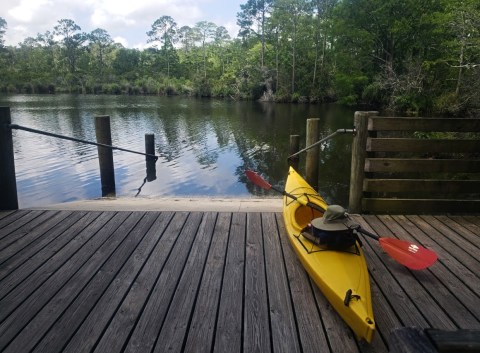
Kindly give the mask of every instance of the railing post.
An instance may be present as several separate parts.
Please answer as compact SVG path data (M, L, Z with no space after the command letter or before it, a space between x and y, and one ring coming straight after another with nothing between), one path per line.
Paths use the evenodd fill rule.
M100 146L97 146L99 159L102 193L102 197L116 197L114 170L113 155L113 149ZM110 116L95 116L95 126L97 143L103 144L111 146L112 144L111 135L110 120Z
M319 145L308 150L306 156L306 181L316 190L318 186L318 177L319 155ZM315 118L313 119L307 119L306 132L306 146L312 145L318 141L319 135L319 123L320 119Z
M9 126L11 123L10 107L0 107L0 210L14 210L18 209L18 203L15 172L14 155L13 145L12 130Z
M156 161L154 157L150 156L145 156L146 162L146 174L147 172L146 180L149 182L156 180ZM145 152L146 154L155 155L155 141L154 134L145 134Z
M289 155L292 155L299 151L299 147L300 137L299 135L290 135L290 144ZM293 167L294 169L298 171L299 163L299 157L298 155L288 159L289 166Z
M349 205L349 213L362 213L362 207L363 185L364 180L365 160L367 155L366 146L368 135L368 120L369 116L378 114L378 112L368 112L356 111L354 117L354 125L356 130L356 134L353 140L352 145L351 173L350 180Z

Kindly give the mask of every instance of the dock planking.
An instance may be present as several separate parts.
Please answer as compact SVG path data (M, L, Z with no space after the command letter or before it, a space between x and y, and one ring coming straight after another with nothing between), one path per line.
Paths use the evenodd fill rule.
M477 255L480 249L480 216L353 216L363 227L383 236L405 239L432 249L439 254L439 261L428 270L411 271L394 262L372 239L363 239L363 245L369 269L377 330L373 343L358 342L302 268L286 237L282 215L278 213L182 212L112 212L20 210L0 213L0 352L7 352L294 352L388 352L390 332L401 327L431 328L445 330L480 329L480 262Z

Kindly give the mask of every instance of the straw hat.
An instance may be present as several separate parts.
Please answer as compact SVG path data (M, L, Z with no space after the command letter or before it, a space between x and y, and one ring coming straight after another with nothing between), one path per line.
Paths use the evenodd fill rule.
M311 223L313 227L321 230L330 231L340 231L348 229L348 227L345 223L349 220L346 216L346 210L342 206L336 205L329 205L324 213L323 217L314 219Z

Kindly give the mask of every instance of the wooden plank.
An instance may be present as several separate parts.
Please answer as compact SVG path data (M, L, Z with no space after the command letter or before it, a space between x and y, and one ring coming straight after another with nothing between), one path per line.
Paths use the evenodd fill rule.
M1 210L0 213L0 222L3 218L7 218L5 217L9 216L15 212L17 211L15 210Z
M358 349L355 339L350 330L335 311L332 310L326 299L317 289L313 289L314 285L310 280L306 271L305 271L288 240L284 222L281 214L277 214L277 223L281 234L280 239L292 300L299 336L301 347L304 353L311 353L332 351L335 352L356 352Z
M424 328L429 326L428 322L416 306L408 293L408 287L405 283L414 284L407 280L398 282L396 277L405 276L405 269L396 263L383 252L379 252L378 246L374 240L369 239L365 242L370 245L372 250L377 253L378 257L372 256L367 251L368 259L368 264L374 263L375 269L375 279L379 287L394 309L403 325L420 327ZM374 215L364 219L368 222L368 224L374 233L383 235L384 231L378 219ZM379 257L383 261L379 262Z
M160 213L154 212L148 212L137 227L129 234L129 240L141 236L142 240L137 247L131 246L132 253L122 267L109 282L101 278L103 273L107 273L108 268L97 273L92 283L96 285L109 285L103 293L98 290L91 290L85 289L70 307L64 312L38 344L35 348L35 352L45 352L54 353L63 351L68 352L89 351L107 325L121 301L156 245L173 215L169 212ZM96 300L101 293L100 299Z
M217 213L206 213L200 225L182 274L159 335L153 352L181 352L185 341L187 333L190 327L189 323L195 306L208 305L208 296L212 296L212 302L217 301L213 293L203 292L203 303L198 302L197 297L200 285L207 285L218 278L221 279L223 265L224 247L227 243L227 237L230 220L230 214L227 218L220 216L217 224ZM214 323L216 312L210 313L206 307L200 309L207 310L205 320L209 315L213 316L213 325L206 320L203 323L206 327L210 325L211 334L213 334ZM198 347L199 351L207 351L204 344L200 345L201 340ZM202 324L202 319L198 322L197 316L196 326ZM206 341L211 341L211 337L205 336ZM214 251L214 255L209 254L209 250ZM207 254L210 261L207 264ZM211 266L217 265L215 269Z
M40 286L27 286L28 291L34 294L28 297L23 291L19 293L12 298L12 294L16 294L19 286L2 300L6 305L0 305L0 311L3 321L0 325L0 349L5 348L15 336L31 319L72 276L91 258L101 245L105 243L129 214L125 213L115 214L110 223L103 224L97 234L83 247L65 262L56 267L53 274L50 273L46 275L47 279L42 282ZM32 281L25 281L22 284L28 283Z
M43 235L15 254L15 256L3 261L0 268L0 281L17 268L40 252L44 248L53 241L61 234L78 222L81 218L85 216L87 212L71 212L65 213L68 217L59 224L56 224L54 228L48 230L47 234Z
M123 346L128 339L137 319L166 260L184 224L188 214L184 212L178 212L173 215L169 213L162 213L146 236L154 239L154 249L150 251L145 250L142 256L132 258L133 262L132 274L125 273L126 277L135 276L134 282L128 281L122 283L115 281L116 285L111 286L65 348L64 352L91 352L95 347L102 352L121 352ZM117 285L120 285L123 291L117 292ZM135 269L140 269L140 274L136 273Z
M261 219L261 215L257 213L247 213L247 220L246 256L245 271L245 286L244 309L244 326L243 330L244 336L243 350L247 353L263 353L271 351L271 339L269 325L268 303L265 272L265 264L262 234Z
M218 317L216 325L215 342L213 348L213 352L219 353L226 352L241 352L242 348L243 306L238 304L243 303L244 289L244 281L246 238L246 220L247 218L245 213L235 213L232 217L232 221L227 251L218 313Z
M367 256L367 260L370 269L372 263L377 265L372 272L379 285L383 291L385 281L397 281L406 294L398 293L399 296L407 295L414 305L420 309L414 314L424 318L426 324L422 326L416 325L406 322L402 319L403 325L390 326L388 332L400 326L437 327L445 329L455 329L457 326L439 304L435 297L432 297L431 292L415 277L409 271L387 255L375 240L369 239L365 241L382 261L380 264L375 257L368 256L369 252L365 251ZM393 234L387 226L375 216L366 216L364 221L359 217L353 218L366 229L371 229L375 233L387 237L393 237ZM397 311L399 303L387 293L386 296L387 300L392 304L392 310ZM393 278L378 280L378 273L390 272ZM426 281L431 281L433 277L431 273L425 273L424 277ZM384 267L380 266L383 262Z
M26 214L16 221L9 224L0 230L0 250L5 248L9 246L16 241L29 232L39 224L43 222L51 216L51 214L44 211L31 211Z
M415 278L419 285L424 286L426 293L423 294L429 298L419 298L416 287L406 287L409 295L415 298L415 303L421 310L422 315L426 317L430 327L434 327L446 329L451 329L473 325L477 325L477 321L473 315L469 312L458 298L452 297L449 286L447 286L439 279L435 270L440 264L436 264L428 270L418 271L403 271L409 276ZM427 238L420 242L411 236L413 231L417 235L422 232L409 224L408 220L395 218L386 216L380 216L381 220L390 234L394 234L400 238L436 251L435 243Z
M435 278L426 275L425 271L412 271L412 273L430 292L436 301L437 300L448 315L454 320L456 325L461 328L476 328L480 327L478 316L480 312L480 308L478 307L479 297L473 292L460 280L458 276L451 272L448 260L449 256L441 257L439 261L428 269L435 275ZM437 252L439 248L432 239L428 237L417 227L404 216L380 216L381 220L385 223L390 230L400 238L409 241L420 244Z
M4 215L0 219L0 229L4 228L8 225L16 221L16 220L21 218L32 211L30 210L16 210L14 211L1 211L2 215Z
M161 272L148 300L145 305L140 317L124 349L124 353L141 352L149 352L153 349L162 326L173 296L189 254L197 230L203 218L203 213L195 212L189 215L174 247L171 255L166 262ZM107 351L103 348L102 352ZM101 347L97 346L97 350Z
M477 226L473 231L468 229L465 225L465 223L461 224L456 221L450 217L448 217L443 215L439 215L435 217L449 228L457 235L466 241L459 244L460 246L470 250L473 249L472 245L477 248L477 255L480 250L480 227ZM474 256L478 261L478 255ZM473 252L467 251L471 254Z
M436 139L430 139L398 138L367 138L367 152L400 152L423 153L477 153L480 149L480 140L458 140Z
M222 280L227 252L227 245L229 241L229 232L232 219L232 215L228 213L219 213L210 248L193 314L186 339L183 352L208 352L212 352L215 332L218 309L222 284ZM159 346L156 346L157 352Z
M35 219L35 222L30 223L28 229L21 228L7 237L14 238L13 234L21 233L17 240L11 243L10 246L3 248L0 252L0 264L6 261L18 252L19 252L31 243L41 241L42 237L50 230L66 219L72 213L64 211L62 212L55 212L53 213L49 212Z
M365 179L363 189L367 192L403 193L421 192L428 193L434 193L434 195L458 194L459 193L480 193L480 180L449 180L427 179Z
M421 118L399 117L370 117L368 123L368 129L371 131L411 131L434 132L476 132L480 131L480 119L472 118L459 119L457 118Z
M273 352L284 352L288 353L301 352L297 334L297 329L293 312L292 303L292 299L290 295L289 286L286 275L285 264L283 260L280 245L280 237L274 213L262 213L262 229L264 240L266 275L267 279L268 297L272 343Z
M456 244L450 237L456 237L449 233L445 233L445 229L441 229L441 223L431 216L419 216L413 215L407 217L408 221L412 223L422 231L429 238L434 240L433 245L440 259L447 259L447 265L450 271L463 280L466 286L476 293L480 293L480 287L478 267L478 261L474 258L466 253L464 249ZM421 233L417 233L417 236L421 236Z
M420 171L427 173L439 173L443 172L448 173L480 173L480 160L448 159L439 159L397 158L367 158L365 162L365 172L378 173L416 173Z
M465 214L472 213L477 213L480 208L480 200L460 200L438 199L423 199L377 198L364 198L362 201L362 206L363 212L382 214L428 214L451 213Z
M88 231L95 232L105 223L100 222L96 223L94 221L100 216L100 212L90 212L70 226L64 229L58 228L55 232L51 232L54 240L37 252L30 253L27 258L20 258L19 263L26 259L22 264L15 268L10 269L9 266L16 266L16 258L12 259L12 265L8 262L4 263L5 267L0 268L0 272L2 279L0 287L0 300L4 297L18 285L22 287L11 297L15 297L21 294L26 294L30 293L38 286L53 272L75 252L88 238L87 231L80 233L89 226ZM69 244L76 236L80 236L78 240L74 241L73 245ZM28 282L22 283L26 278L29 278ZM113 214L103 216L111 218ZM33 273L35 273L32 277L28 277Z
M2 306L0 309L0 321L7 315L7 307L12 310L16 307L54 274L60 268L64 265L70 265L72 260L82 261L78 256L74 258L75 254L103 227L114 217L115 213L104 213L97 217L93 217L88 219L91 223L82 225L81 232L76 233L74 239L69 238L67 242L56 253L52 254L42 252L42 256L33 258L32 261L27 262L21 269L13 273L15 276L10 275L0 288L0 294ZM43 263L39 262L39 260L47 258L49 259Z
M123 265L142 238L145 233L144 231L131 233L145 213L137 212L129 215L127 219L119 226L114 235L101 245L95 253L55 295L41 309L19 333L4 351L5 353L26 352L34 348L53 325L61 318L62 314L67 315L66 319L71 325L64 326L60 335L72 336L76 321L81 321L88 313L118 271ZM152 224L157 215L151 215L146 222Z
M469 353L480 352L480 330L458 330L452 331L438 330L427 330L427 334L437 347L439 352L456 352Z
M418 328L407 327L403 328L398 328L393 331L390 336L391 349L391 353L438 353L438 351L431 341L427 336L424 331Z
M479 218L477 218L473 216L454 216L450 215L449 218L467 229L475 235L476 240L473 240L474 243L478 244L477 240L480 241L480 221L475 221Z

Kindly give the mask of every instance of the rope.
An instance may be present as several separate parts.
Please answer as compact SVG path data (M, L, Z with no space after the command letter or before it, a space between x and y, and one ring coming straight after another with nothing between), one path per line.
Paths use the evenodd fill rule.
M122 151L154 158L156 163L159 157L155 155L140 152L127 149L109 145L103 144L98 143L85 140L71 137L57 134L31 128L15 124L10 124L7 126L12 129L16 129L48 136L66 140L83 143L93 145L100 147L111 148L109 149Z

